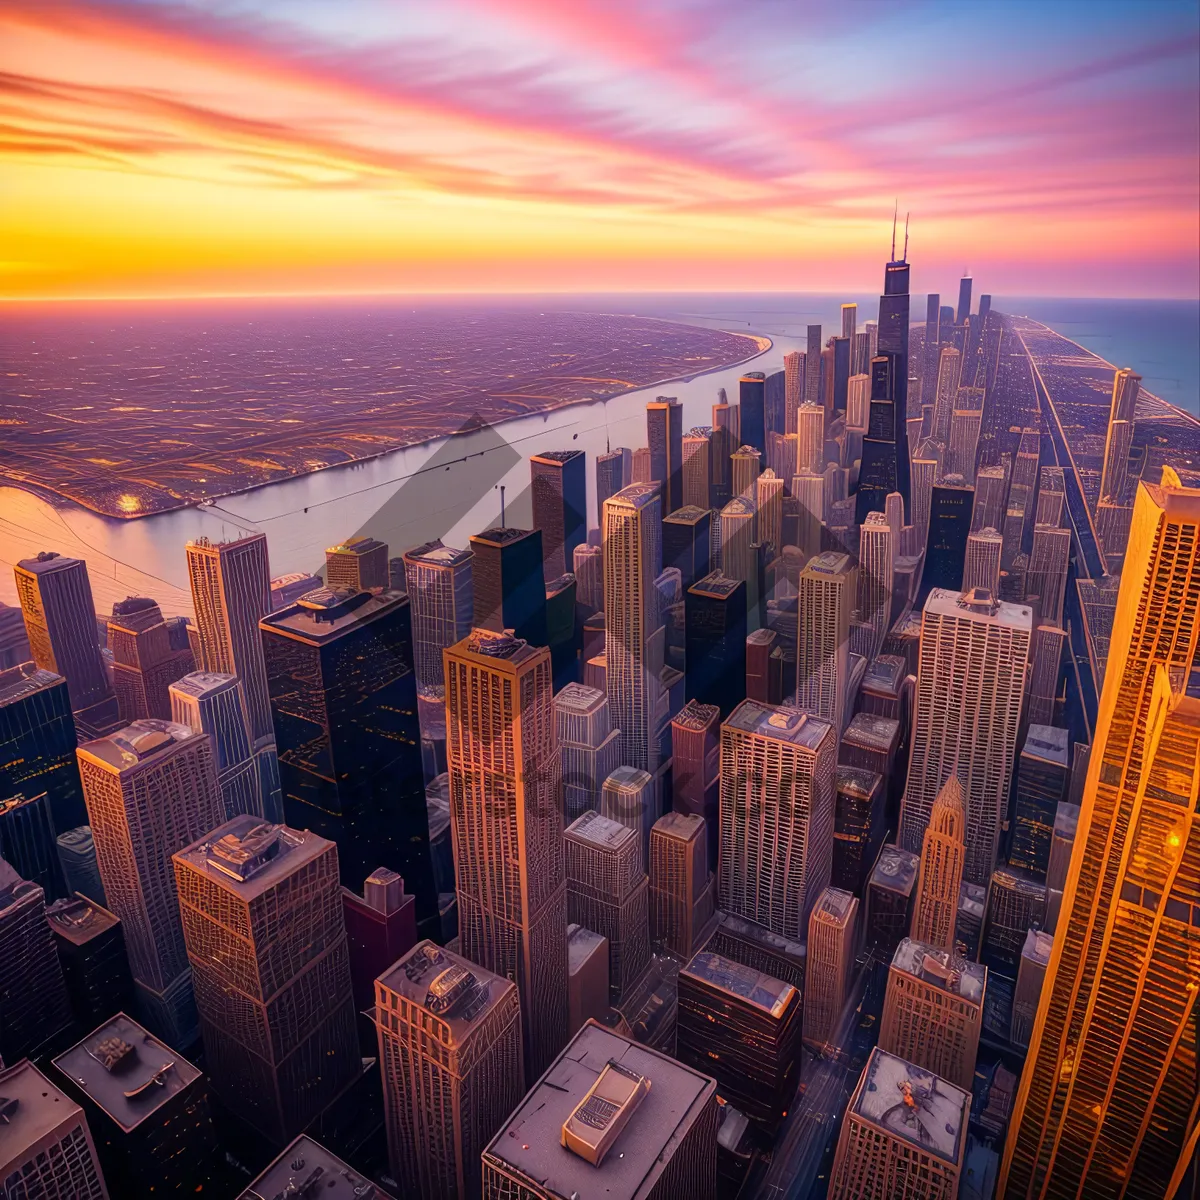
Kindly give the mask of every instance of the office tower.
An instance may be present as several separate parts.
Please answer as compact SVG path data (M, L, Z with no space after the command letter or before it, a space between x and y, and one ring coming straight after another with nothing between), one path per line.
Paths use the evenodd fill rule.
M825 487L822 475L801 471L792 480L792 494L796 498L799 510L798 517L797 545L805 558L814 556L821 551L825 511Z
M857 443L857 453L846 452L845 465L850 466L861 454L861 440L869 428L871 380L868 361L866 365L868 369L851 375L848 381L847 392L846 430L848 435L853 431L859 435Z
M868 642L859 651L871 660L881 651L891 620L893 573L895 546L892 531L883 512L875 511L868 514L860 529L859 542L857 584L854 603L857 620L870 632Z
M1015 977L1027 930L1044 926L1047 906L1047 889L1043 879L1033 873L1014 866L1000 864L993 873L988 890L986 918L982 937L980 960L1010 978Z
M566 686L554 698L557 738L561 753L561 772L565 820L569 823L586 811L598 809L602 784L618 766L619 731L612 727L607 697L604 692L575 682Z
M510 628L515 636L534 645L546 645L546 602L541 531L498 527L470 537L470 546L475 556L472 566L474 594L474 621L476 626L501 633Z
M650 939L653 946L664 947L686 960L700 947L711 927L714 910L714 898L709 866L708 830L701 814L672 811L655 821L650 837L649 894Z
M568 924L569 1036L573 1037L588 1019L603 1021L611 1011L609 1004L609 941L594 931L577 924Z
M882 777L873 772L860 768L839 764L836 769L836 801L831 879L833 887L857 893L861 892L869 870L878 852L884 831L885 814L884 809L885 794Z
M564 832L564 851L567 886L568 920L593 930L609 940L610 1000L617 1005L645 970L650 958L648 894L649 882L645 871L640 832L623 822L589 810L572 823Z
M893 844L885 844L873 866L866 890L864 945L874 949L877 957L890 958L910 928L915 886L919 868L919 856Z
M206 1078L194 1065L122 1012L89 1033L83 1040L53 1060L66 1093L81 1104L96 1141L99 1161L113 1198L146 1200L163 1195L215 1191L220 1182L218 1152L209 1108Z
M27 1060L4 1069L0 1064L0 1099L4 1117L0 1130L0 1196L17 1200L110 1200L84 1111Z
M846 407L848 382L851 372L851 340L845 336L832 338L830 342L833 357L832 370L832 393L827 393L825 408L830 415L845 412Z
M575 547L587 541L585 452L577 450L543 452L530 456L533 526L541 531L545 581L550 582L572 569ZM444 643L442 648L465 636L465 632Z
M321 1200L392 1200L391 1195L369 1179L361 1175L324 1147L305 1134L293 1141L240 1196L237 1200L282 1200L286 1197L303 1197L313 1195L316 1189L320 1189Z
M842 303L841 308L841 336L849 340L853 340L856 330L857 303Z
M704 939L704 949L711 953L718 954L753 970L791 985L802 992L806 973L807 949L805 942L792 940L779 936L760 924L717 910L711 935Z
M721 908L760 923L778 934L795 939L803 938L810 910L828 883L831 868L834 815L834 770L838 734L829 722L791 707L769 707L747 699L738 705L721 729L720 838L718 879Z
M682 505L707 509L711 506L713 489L712 469L713 431L710 427L694 427L682 438Z
M43 889L48 899L53 900L67 894L64 877L57 851L56 838L48 798L45 793L28 796L21 792L5 798L0 798L0 858L8 862L23 879Z
M980 467L975 476L975 495L972 514L972 532L990 528L998 532L1004 520L1007 504L1007 477L1003 465Z
M808 924L807 959L803 1011L803 1038L813 1047L822 1047L828 1042L838 1043L842 1014L848 998L856 946L858 901L850 892L830 886L821 895L811 913Z
M80 1027L90 1029L130 1007L133 1001L133 987L121 924L114 914L88 898L78 896L56 901L46 911L73 1016Z
M747 697L762 703L777 704L782 701L782 653L774 653L777 634L769 628L758 628L748 634L746 641L746 667L745 692Z
M740 444L740 422L738 406L721 403L712 407L711 466L713 492L711 503L712 507L719 507L731 499L731 467L730 456Z
M672 720L672 801L675 812L699 815L706 823L711 865L715 866L715 856L718 833L719 764L719 737L720 711L717 706L690 699Z
M1071 860L1080 814L1080 806L1069 802L1061 802L1056 810L1048 866L1046 874L1047 895L1046 930L1055 932Z
M272 1143L282 1144L308 1125L361 1072L335 844L313 833L270 824L244 814L224 823L174 855L178 895L209 1073L223 1104Z
M631 482L635 484L657 482L653 478L653 471L650 447L640 447L632 450Z
M1055 526L1039 525L1034 528L1032 548L1025 586L1026 599L1041 598L1040 612L1042 624L1058 627L1064 625L1064 604L1071 545L1071 534L1069 530Z
M927 312L924 333L920 402L922 406L934 404L937 392L937 375L940 345L940 295L935 293L927 295Z
M664 518L662 525L662 562L664 568L677 568L680 573L682 586L685 590L709 573L712 511L705 507L686 505Z
M960 387L955 400L950 422L946 464L947 472L961 474L968 483L973 483L976 472L976 461L983 414L984 389L977 387Z
M169 690L172 722L189 727L196 734L208 734L212 745L225 819L241 814L263 816L262 801L251 751L248 723L241 682L236 676L214 672L193 672L172 683Z
M954 341L955 310L954 305L942 305L940 309L939 327L940 333L940 342L945 345Z
M856 571L848 554L835 551L825 551L811 558L799 576L796 706L830 723L836 740L843 726L847 712L847 698L850 613L857 589Z
M937 794L924 835L918 884L910 936L914 940L941 950L953 951L965 852L966 818L961 787L956 777L950 776Z
M994 527L983 527L967 536L965 561L962 576L961 591L967 593L978 587L994 594L998 593L1001 563L1002 539L1000 534ZM977 497L974 506L978 508Z
M192 984L170 856L225 821L210 738L180 724L150 719L136 722L117 733L78 747L79 768L109 909L121 920L140 1012L174 1044L189 1044L196 1032L196 1019Z
M474 618L474 602L472 570L473 553L444 546L439 538L403 553L405 577L412 621L413 655L417 685L441 698L444 687L442 651L469 634ZM556 483L562 483L547 466L543 490ZM564 571L575 566L571 559ZM581 465L572 474L582 473ZM538 489L535 475L535 498Z
M586 543L575 548L572 568L576 582L576 599L583 619L601 610L603 603L603 553L600 546Z
M785 395L786 412L788 424L786 429L787 433L794 431L795 419L795 411L804 400L804 393L806 369L806 356L804 352L792 351L784 355Z
M961 476L947 475L931 489L925 557L917 603L921 605L934 588L959 591L964 572L973 503L973 489L966 485Z
M952 346L946 346L941 349L938 364L937 384L931 437L943 447L949 447L951 421L959 389L962 369L962 354Z
M502 1125L482 1154L483 1200L556 1200L560 1197L602 1195L609 1200L672 1200L676 1197L715 1200L717 1129L716 1085L713 1078L589 1020Z
M686 650L688 698L718 707L724 716L730 712L743 685L745 672L745 641L747 626L746 584L744 580L729 578L719 571L714 571L689 588L685 595L687 646Z
M821 365L822 329L821 325L808 325L806 331L806 344L803 403L815 405L819 403L819 384Z
M1062 524L1066 504L1065 487L1065 474L1063 468L1054 466L1042 466L1039 471L1039 478L1035 519L1035 526L1043 524L1058 526Z
M660 677L664 661L665 635L655 582L661 570L661 500L653 484L635 484L606 501L604 519L604 557L607 687L611 716L620 733L620 760L625 764L654 772L659 766L659 734L666 715Z
M658 801L656 780L649 772L629 766L619 766L603 780L600 796L599 813L626 826L637 836L638 857L644 871L648 863L650 829L658 816Z
M447 754L451 789L451 811L462 955L517 984L520 992L526 1079L546 1068L565 1041L567 1024L566 889L558 792L560 760L556 739L549 651L505 635L477 629L471 636L446 651Z
M0 1062L12 1063L35 1052L71 1023L72 1016L61 968L46 915L45 894L41 887L22 878L8 862L0 857L0 1013Z
M358 1014L372 1007L375 996L375 981L386 969L411 950L418 940L414 898L406 892L403 877L382 866L367 876L361 895L342 886L340 893L354 1006ZM453 888L453 866L451 862L448 883ZM375 1032L372 1027L370 1037L374 1042Z
M92 832L89 826L84 825L60 834L56 840L60 862L62 866L67 894L80 893L101 904L107 903L98 866Z
M418 925L423 934L437 921L437 899L433 884L413 670L409 598L393 592L356 593L323 589L262 620L262 639L277 733L285 811L293 828L308 829L337 844L342 883L355 890L369 871L382 864L401 874L415 897ZM535 582L541 587L540 565Z
M713 1074L721 1096L756 1123L769 1136L775 1135L790 1105L798 1082L803 1004L798 988L715 953L701 950L678 973L677 1057L681 1063Z
M1033 1028L1042 989L1053 948L1053 936L1049 933L1034 929L1028 929L1021 952L1015 989L1013 998L1010 1037L1013 1044L1024 1049L1028 1047Z
M975 1068L987 981L987 969L977 963L965 961L948 950L905 938L896 950L891 963L879 1036L879 1048L923 1067L969 1091Z
M147 717L170 719L171 707L168 686L194 668L190 650L173 650L170 643L170 634L157 604L152 600L142 597L130 597L115 604L107 626L107 645L112 654L113 687L117 697L120 719L125 723Z
M731 475L732 499L748 500L753 503L756 493L756 481L761 469L759 451L754 445L743 445L731 455Z
M757 536L756 540L770 545L776 554L782 549L782 526L784 483L783 479L776 476L774 471L769 468L756 479Z
M766 425L765 402L766 378L763 372L751 371L743 374L739 381L739 407L740 435L744 451L748 446L758 452L760 465L763 464L762 452L766 445ZM743 494L737 487L735 478L734 495Z
M971 305L972 279L968 274L960 280L958 304L955 316L955 324L959 326L965 325L970 312Z
M108 731L118 721L116 700L96 639L96 612L85 562L50 552L41 552L35 557L17 562L14 579L33 660L39 668L65 678L76 723L84 736L97 736Z
M479 1155L523 1095L520 1007L516 985L429 941L423 941L381 973L375 985L375 1009L391 1175L430 1200L478 1198L481 1194Z
M389 589L390 584L388 562L388 545L372 538L360 536L326 549L325 586L332 588L338 587L362 591Z
M1132 444L1141 377L1127 367L1115 372L1099 494L1100 501L1118 505L1127 503L1128 458Z
M967 816L965 880L986 884L996 857L1001 825L1006 810L1028 665L1031 619L1029 608L998 601L980 589L964 594L934 588L925 604L921 628L919 672L909 767L900 825L900 843L913 852L922 844L934 800L946 779L955 774L963 787Z
M822 407L806 403L797 410L797 472L810 471L818 474L823 470L824 462L825 420L825 411Z
M914 1064L876 1047L871 1053L845 1113L831 1174L830 1200L956 1200L964 1171L971 1099L970 1089L965 1091Z
M595 465L597 527L603 527L603 504L610 496L614 495L632 482L632 451L626 447L619 447L604 454L596 456Z
M574 574L565 574L546 584L547 645L551 651L555 689L576 681L578 674L578 659L582 640L577 635L577 588Z
M1044 879L1048 870L1058 808L1066 800L1070 779L1068 752L1069 736L1067 730L1032 723L1028 728L1017 766L1015 814L1008 861L1011 866L1022 868Z
M941 449L932 438L924 438L917 446L912 457L912 502L910 511L914 545L925 548L928 535L934 485L942 473L942 460Z
M660 396L647 404L647 433L650 455L650 482L660 483L661 514L665 516L683 505L683 474L682 431L683 405L674 397Z
M21 608L0 602L0 670L4 670L31 660L31 651L28 637L25 627Z

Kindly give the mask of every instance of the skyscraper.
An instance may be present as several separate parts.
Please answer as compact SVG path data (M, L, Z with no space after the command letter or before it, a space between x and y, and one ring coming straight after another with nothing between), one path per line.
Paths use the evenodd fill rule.
M841 308L841 337L852 340L856 331L857 303L842 303Z
M264 816L261 796L251 750L248 721L241 682L236 676L214 672L193 672L174 682L169 689L172 721L209 736L212 745L225 820L241 814Z
M960 476L946 475L931 488L924 563L918 600L921 605L934 588L959 590L963 578L973 503L973 491Z
M912 900L919 868L919 857L893 844L884 844L867 883L864 944L873 949L878 956L890 957L907 934L911 922Z
M603 816L627 826L636 835L639 860L645 870L648 863L650 829L658 815L658 800L654 778L649 772L629 766L618 766L602 783L599 811Z
M173 1045L188 1045L197 1031L192 982L180 916L171 856L225 821L210 738L180 724L151 719L139 721L110 736L79 746L79 767L108 906L122 923L139 1006L148 1024Z
M411 611L414 666L418 688L428 689L440 698L444 691L442 650L468 635L474 620L473 553L444 546L439 538L405 552L403 556L406 586ZM573 569L573 564L563 569Z
M829 1200L956 1200L964 1167L972 1095L937 1075L877 1047L871 1053L843 1119L831 1175Z
M327 1192L324 1200L391 1200L392 1196L307 1135L302 1135L293 1141L254 1181L237 1200L259 1200L303 1195L318 1186Z
M121 924L114 914L88 898L80 896L57 901L48 907L46 913L54 940L68 998L76 1021L82 1028L91 1029L132 1006L133 987Z
M989 526L970 533L967 538L966 553L961 588L964 593L979 587L998 595L1001 565L1002 538L998 530ZM978 496L973 506L978 509Z
M1017 1047L1028 1048L1047 968L1052 954L1053 944L1053 934L1034 929L1028 929L1021 954L1013 1000L1010 1039Z
M567 886L568 920L599 933L609 941L610 1000L617 1005L645 971L650 959L648 895L649 883L643 860L641 835L628 825L592 811L585 812L564 831L564 849Z
M809 471L801 471L792 479L791 488L799 509L798 518L797 546L806 557L810 558L821 552L822 537L825 515L825 488L822 476Z
M869 511L884 511L887 495L900 493L911 520L910 463L905 415L907 399L907 295L881 296L881 318L887 301L886 338L883 329L880 335L880 354L871 360L870 406L867 431L863 441L855 514L856 523L861 524ZM899 332L893 310L899 310L905 323L905 333ZM886 284L906 288L907 284L889 274Z
M429 844L408 597L389 591L373 593L323 589L262 620L261 627L279 747L285 811L292 827L311 830L337 844L342 882L356 892L371 869L385 865L400 874L415 897L418 927L423 935L435 927L438 911Z
M713 441L711 427L693 427L682 439L682 505L707 509L712 505L713 487L712 456Z
M707 827L701 814L672 811L658 819L651 830L650 845L649 898L650 936L652 945L665 947L686 960L698 949L711 924L714 910L714 896L710 873Z
M893 567L896 548L892 531L883 512L875 511L868 514L860 529L857 579L854 605L857 620L870 631L869 644L862 648L865 658L872 659L879 654L891 623L893 592Z
M950 439L950 426L960 384L962 365L962 354L952 346L946 346L941 349L938 365L938 372L933 424L931 436L941 445L948 448Z
M470 546L475 556L472 566L473 577L475 626L502 633L507 629L513 630L515 636L537 646L547 645L545 584L540 530L522 530L511 527L496 527L470 537Z
M837 1037L843 1009L846 1003L854 960L857 931L858 899L847 891L829 886L821 895L810 915L808 924L807 965L805 981L803 1035L806 1042L818 1047Z
M232 542L212 543L207 537L186 543L189 576L197 624L200 652L196 667L200 671L237 675L242 682L262 797L263 812L274 817L283 812L275 745L275 735L259 621L270 611L270 575L265 534L254 534Z
M479 1155L524 1094L519 1000L516 985L429 941L422 941L376 980L375 1020L377 1025L391 1174L430 1200L478 1200L481 1194Z
M688 698L718 707L724 716L730 712L744 684L745 668L745 643L747 624L746 583L742 580L729 578L720 571L714 571L693 585L685 594L687 683Z
M721 729L720 835L718 880L721 908L754 921L785 937L803 939L811 909L830 880L834 816L834 778L837 732L829 722L790 707L769 707L747 699L738 705Z
M61 675L66 680L72 710L82 736L99 736L109 731L118 721L116 699L103 664L96 636L96 612L85 562L50 552L41 552L34 558L18 561L15 570L15 582L33 660L39 668Z
M650 453L651 481L661 484L660 500L662 516L672 512L683 504L683 479L682 436L683 406L675 397L660 396L646 405L647 437Z
M708 508L686 505L663 518L662 527L662 562L664 568L677 568L680 572L682 588L686 589L709 573L712 511Z
M764 372L750 371L743 374L739 381L739 404L741 441L745 444L760 452L760 464L764 462L763 454L766 444L766 378Z
M955 324L959 326L965 325L971 309L972 286L973 281L969 274L965 274L960 280L958 302L955 318Z
M447 752L462 955L517 984L520 993L526 1078L539 1075L561 1049L567 1034L566 888L558 791L560 759L556 738L549 652L506 635L480 629L446 652Z
M358 536L326 549L325 585L331 588L348 588L357 591L385 590L390 587L388 545L370 537Z
M922 406L933 404L936 398L937 384L937 369L940 347L940 294L933 293L927 295L927 312L924 331L923 358L921 383L920 402Z
M572 569L575 547L587 540L585 452L578 450L535 453L530 459L534 529L541 530L545 581L551 582ZM464 633L443 644L448 645L461 638Z
M799 576L796 707L831 723L837 741L846 718L850 614L857 590L857 573L848 554L836 551L825 551L810 559Z
M993 465L979 468L975 477L975 495L972 514L972 532L988 528L1000 531L1006 513L1008 481L1004 465Z
M973 483L976 472L976 461L983 416L984 389L979 387L959 387L951 417L946 462L947 472L961 474L968 484Z
M803 401L806 363L806 355L799 351L790 351L784 355L785 393L786 416L788 424L785 431L790 432L794 430L795 411Z
M1008 1196L1058 1196L1090 1189L1107 1197L1121 1181L1129 1181L1126 1196L1161 1197L1171 1194L1173 1171L1191 1157L1195 1088L1192 1033L1198 978L1195 962L1198 931L1190 917L1200 846L1195 835L1193 767L1200 744L1192 683L1196 654L1193 619L1200 604L1200 564L1194 551L1200 530L1200 490L1183 488L1176 473L1166 468L1161 484L1138 487L1076 839L1055 940L1006 1146L1000 1186Z
M661 570L662 507L658 489L652 484L633 484L605 503L603 533L607 671L606 680L610 711L620 734L620 762L654 773L658 767L660 731L668 717L660 676L664 664L665 636L655 581Z
M1138 397L1142 378L1127 367L1115 372L1100 487L1100 500L1117 505L1126 504L1129 453L1132 445Z
M957 778L951 776L943 785L935 798L922 846L920 871L911 932L912 939L942 950L953 951L955 942L955 928L965 855L966 816L961 786Z
M145 717L169 719L172 714L168 686L194 668L190 649L175 650L171 647L169 630L156 603L145 597L130 597L115 604L107 628L108 647L112 654L113 683L121 720L126 723Z
M21 792L0 800L0 859L6 860L24 879L42 888L51 901L67 894L62 870L57 851L56 835L46 793L28 796Z
M597 527L603 527L603 506L605 501L632 482L632 451L626 447L619 447L602 455L595 456L595 469L597 505Z
M776 554L783 548L782 533L784 482L769 468L756 479L756 497L757 521L756 540L770 545Z
M1066 800L1071 776L1068 753L1069 736L1066 730L1039 724L1029 724L1017 767L1016 798L1012 837L1008 860L1010 865L1025 869L1045 880L1049 866L1058 808Z
M1064 624L1064 604L1068 573L1071 544L1071 534L1068 529L1047 525L1035 525L1029 565L1025 586L1025 599L1040 598L1041 624L1059 627Z
M921 849L935 799L946 780L955 774L963 788L967 818L965 880L985 885L995 861L1002 819L1006 809L1027 671L1032 618L1028 607L998 601L980 589L965 594L934 588L925 604L922 620L917 691L909 767L900 824L900 843L914 853Z
M804 403L814 405L819 404L822 339L822 326L809 324L806 330L806 343L804 397Z
M561 751L561 774L565 820L569 823L586 811L599 809L602 785L618 765L619 731L612 727L607 697L604 691L573 682L560 690L554 698L558 745Z
M252 816L237 816L173 855L183 930L190 961L209 1075L224 1104L272 1143L282 1144L308 1126L361 1072L335 844L313 833L265 823Z

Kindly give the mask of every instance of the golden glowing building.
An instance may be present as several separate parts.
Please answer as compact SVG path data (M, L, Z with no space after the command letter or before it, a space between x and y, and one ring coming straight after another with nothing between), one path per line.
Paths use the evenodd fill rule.
M1168 467L1159 486L1142 484L1138 490L1076 837L1055 938L1007 1140L998 1193L1010 1199L1073 1197L1159 1200L1174 1194L1197 1143L1197 998L1200 991L1200 770L1200 661L1197 646L1200 599L1200 490L1184 488Z
M919 880L911 930L911 938L945 950L953 950L956 920L965 854L965 811L961 786L953 775L942 787L935 800L923 842Z

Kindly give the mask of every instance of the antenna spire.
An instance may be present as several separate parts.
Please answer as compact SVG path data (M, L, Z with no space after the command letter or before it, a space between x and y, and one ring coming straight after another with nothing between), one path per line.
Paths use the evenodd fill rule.
M893 224L891 250L891 261L895 261L896 230L898 213L898 197L895 202Z
M906 212L906 218L904 240L904 253L903 251L902 261L907 261L908 232L910 213Z

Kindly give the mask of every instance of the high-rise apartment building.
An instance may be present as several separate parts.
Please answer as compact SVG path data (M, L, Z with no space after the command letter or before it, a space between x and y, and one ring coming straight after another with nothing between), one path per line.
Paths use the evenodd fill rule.
M650 961L650 943L648 901L649 881L645 870L640 836L628 825L591 811L584 813L564 831L564 851L567 888L568 920L599 933L609 941L610 1000L617 1005L642 975Z
M906 938L900 943L891 962L879 1035L879 1048L925 1068L969 1092L975 1069L987 982L987 967L959 958L955 953Z
M649 906L651 944L666 948L686 960L699 948L711 927L714 910L714 894L709 868L707 826L699 814L673 811L655 821L650 837Z
M596 457L595 462L597 528L603 527L603 507L606 500L632 483L632 451L626 447L619 447Z
M651 481L660 484L661 515L666 515L683 504L683 462L682 458L683 418L683 406L675 397L660 396L646 405L647 427L647 438L650 454Z
M33 661L41 669L59 674L66 680L71 706L82 737L106 734L118 721L117 702L97 644L95 607L85 562L53 552L41 552L34 558L19 561L14 569L15 581Z
M831 1175L830 1200L956 1200L964 1172L971 1099L971 1093L902 1058L876 1047L870 1054L843 1121Z
M948 778L954 774L962 785L967 813L965 880L985 885L996 858L1001 826L1006 811L1027 673L1032 616L1028 607L998 601L981 589L966 594L934 588L923 610L918 678L910 759L900 825L900 844L916 853L922 845L935 798Z
M210 738L180 724L150 719L136 722L116 734L79 746L78 761L108 907L121 920L140 1010L149 1025L173 1045L187 1045L196 1033L196 1016L191 975L183 933L171 856L224 822L225 817Z
M738 705L721 729L720 835L718 880L721 908L760 923L779 935L802 939L811 909L830 880L834 816L834 774L837 733L830 722L788 706L773 707L747 700Z
M4 1114L0 1132L0 1195L11 1200L110 1200L89 1126L82 1109L28 1061L20 1061L5 1069L0 1065L0 1096Z
M225 820L241 814L264 816L261 795L251 749L248 719L241 682L236 676L214 672L193 672L172 683L169 690L172 722L189 727L195 733L208 735L212 745Z
M473 552L445 546L439 538L405 552L403 558L412 624L413 662L418 687L441 699L444 693L442 650L469 635L474 619ZM574 569L572 561L564 570Z
M1125 504L1128 487L1128 461L1133 439L1137 404L1142 378L1127 367L1115 373L1100 485L1100 500L1117 505Z
M668 716L660 676L664 664L665 634L655 582L662 569L662 505L658 489L652 484L633 484L605 503L603 532L606 639L606 683L611 716L620 733L620 759L623 764L655 773L659 765L660 732Z
M173 855L179 903L205 1049L205 1060L215 1090L227 1107L274 1144L284 1143L310 1124L361 1072L335 844L313 833L265 823L253 816L238 816Z
M157 604L146 597L130 597L115 604L107 626L107 643L112 655L113 686L117 697L120 719L125 723L145 717L171 719L171 705L168 690L170 684L193 669L194 663L190 649L174 650L171 645L170 633Z
M382 973L375 985L375 1009L390 1165L393 1176L429 1200L477 1200L481 1195L480 1154L524 1095L520 1007L516 985L429 941L422 941Z
M961 785L956 777L950 776L935 797L923 840L920 869L911 933L912 939L941 950L953 951L955 942L955 929L965 856L966 816Z
M1071 534L1068 529L1049 525L1035 525L1032 548L1025 584L1025 597L1029 600L1037 596L1040 600L1040 623L1050 626L1061 627L1064 623L1064 604L1071 546Z
M970 533L967 538L965 560L962 577L961 592L966 593L978 587L994 595L998 594L1001 568L1002 538L998 530L989 526Z
M598 689L572 682L554 696L558 743L561 753L561 771L564 814L568 823L587 811L598 810L603 783L618 766L619 732L612 727L606 694Z
M337 844L342 883L356 891L373 868L385 865L400 874L415 897L418 926L423 935L434 928L438 910L432 872L414 676L410 601L394 591L370 593L323 589L262 620L261 627L278 742L285 811L293 828L310 829Z
M809 560L799 576L796 706L831 723L836 741L847 717L847 699L850 614L857 592L857 572L849 555L838 551L824 551Z
M390 588L388 545L373 538L358 536L326 549L325 586L332 588L345 588L361 591L383 590Z
M717 1086L712 1078L668 1056L588 1021L514 1110L483 1152L483 1200L556 1200L560 1197L602 1195L608 1200L673 1200L678 1197L715 1200L717 1169Z
M821 895L811 912L808 924L807 961L804 994L803 1036L806 1042L819 1047L838 1037L842 1013L847 1001L856 947L858 898L844 890L829 886Z
M572 569L575 546L586 542L586 458L582 450L567 450L536 453L530 459L533 514L533 526L542 533L544 575L547 582L553 581ZM459 637L445 643L452 644Z
M506 635L476 629L471 636L446 651L447 750L461 950L465 957L516 983L520 992L527 1079L544 1071L565 1042L568 1019L566 945L567 908L559 798L560 756L557 745L549 651Z

